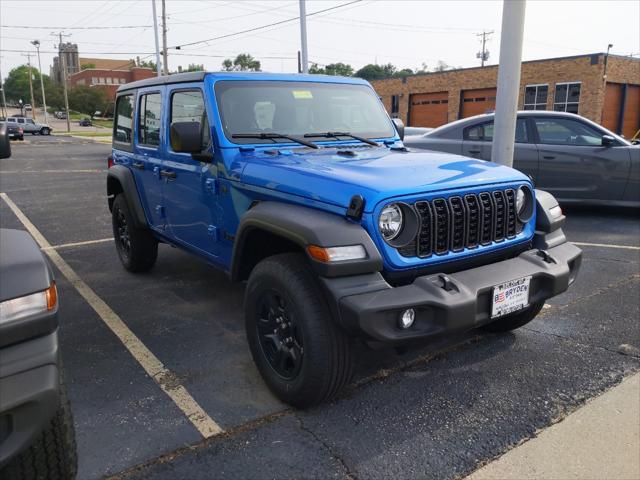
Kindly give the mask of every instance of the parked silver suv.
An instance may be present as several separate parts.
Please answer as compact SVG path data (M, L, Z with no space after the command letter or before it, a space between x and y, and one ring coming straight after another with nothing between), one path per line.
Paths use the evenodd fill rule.
M25 134L30 133L33 135L39 134L44 135L51 135L52 128L48 124L40 123L35 122L33 119L25 117L17 116L15 117L9 117L6 119L9 124L15 123L22 127Z

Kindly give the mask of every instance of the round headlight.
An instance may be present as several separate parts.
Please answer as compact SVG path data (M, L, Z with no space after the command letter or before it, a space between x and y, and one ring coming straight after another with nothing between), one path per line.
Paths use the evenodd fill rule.
M524 191L522 187L519 187L516 194L516 210L518 215L520 215L523 211L526 206L526 196Z
M379 218L379 228L383 238L387 241L392 240L398 236L402 230L403 220L403 215L400 206L396 204L389 204L383 208Z
M516 200L515 205L517 218L522 224L527 222L533 217L535 203L533 194L531 190L528 186L523 185L518 188L516 192Z

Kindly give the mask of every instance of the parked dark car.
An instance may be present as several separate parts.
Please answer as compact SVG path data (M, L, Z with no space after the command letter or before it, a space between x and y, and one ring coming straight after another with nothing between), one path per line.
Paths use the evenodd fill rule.
M58 111L54 112L54 117L58 119L66 119L67 117L66 113L62 111Z
M538 111L520 111L517 117L514 162L514 167L526 174L533 180L536 187L552 193L561 203L600 204L639 207L640 203L640 147L581 116L562 112ZM421 136L413 136L405 139L405 146L454 153L487 161L491 159L494 114L486 114L468 118L447 124Z
M19 125L13 122L9 122L3 121L2 124L6 126L6 133L9 139L24 140L24 132L23 128Z
M90 118L86 117L78 121L79 126L89 127L92 126L92 122Z

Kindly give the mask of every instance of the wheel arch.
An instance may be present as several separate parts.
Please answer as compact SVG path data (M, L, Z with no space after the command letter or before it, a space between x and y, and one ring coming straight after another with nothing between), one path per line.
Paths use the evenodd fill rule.
M148 224L137 189L133 175L127 167L120 165L115 165L108 170L107 179L107 195L109 210L112 211L115 196L119 194L123 194L131 211L135 223L135 227L140 228L147 228Z
M264 201L256 204L245 213L238 228L233 250L230 272L232 280L240 281L247 279L254 266L263 259L275 254L289 252L300 252L305 255L316 272L321 276L332 277L355 275L380 271L383 265L382 257L366 230L360 225L338 215L307 207L270 201ZM324 247L355 245L362 245L368 255L365 259L341 262L336 264L322 263L310 257L306 250L309 245Z

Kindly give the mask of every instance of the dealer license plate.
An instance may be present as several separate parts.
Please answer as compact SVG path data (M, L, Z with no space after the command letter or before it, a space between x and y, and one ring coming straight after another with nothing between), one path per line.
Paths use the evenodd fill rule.
M500 317L521 310L529 305L529 289L531 276L527 276L522 278L503 283L494 287L492 301L492 311L491 318Z

